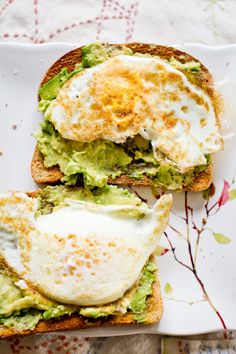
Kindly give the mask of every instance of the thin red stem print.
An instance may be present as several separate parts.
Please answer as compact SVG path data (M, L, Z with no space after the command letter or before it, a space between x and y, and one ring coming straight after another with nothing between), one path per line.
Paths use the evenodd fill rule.
M195 265L191 267L186 264L179 259L176 254L175 249L169 238L168 234L165 232L164 234L169 244L171 250L175 259L179 264L187 269L192 272L200 286L204 295L204 297L206 300L208 302L219 318L224 330L227 330L227 327L222 317L219 312L213 304L205 288L204 284L199 277L197 271L195 267Z
M206 191L204 196L205 200L204 205L205 215L202 219L199 227L195 220L194 209L189 205L188 196L188 192L185 192L184 205L184 216L179 215L172 211L174 215L184 221L186 228L185 234L179 231L175 226L169 225L169 229L176 234L184 239L187 243L188 255L189 259L189 263L184 262L178 257L176 253L176 249L173 244L173 242L167 232L164 233L170 248L175 260L183 267L189 270L194 276L201 289L203 294L203 298L207 301L216 314L219 319L224 330L226 331L227 327L223 317L213 303L209 296L205 286L203 282L199 276L197 269L197 258L199 245L201 238L202 234L207 230L211 230L207 225L209 218L213 215L220 211L221 207L226 204L229 200L229 190L234 182L233 178L231 183L224 181L223 188L219 197L216 202L211 205L210 204L211 197L215 194L215 189L214 184ZM195 240L194 248L190 239L190 235L193 231L196 236L196 242ZM225 337L227 334L225 331Z

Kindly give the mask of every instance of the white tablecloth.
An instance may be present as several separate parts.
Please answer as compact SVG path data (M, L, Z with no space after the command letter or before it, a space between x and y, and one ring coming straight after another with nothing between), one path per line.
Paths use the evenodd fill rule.
M194 42L214 45L236 43L236 0L67 0L0 0L0 41L14 41L39 44L45 42L64 41L75 42L81 45L96 40L121 43L128 41L150 42L162 44L173 44L185 42ZM16 353L21 354L35 353L46 354L62 353L115 354L123 353L127 354L142 353L152 354L157 353L174 354L183 353L236 353L236 343L231 333L230 340L224 341L221 335L212 335L182 339L170 338L162 338L156 335L137 335L122 337L90 339L51 334L52 335L34 336L2 342L0 346L0 354Z

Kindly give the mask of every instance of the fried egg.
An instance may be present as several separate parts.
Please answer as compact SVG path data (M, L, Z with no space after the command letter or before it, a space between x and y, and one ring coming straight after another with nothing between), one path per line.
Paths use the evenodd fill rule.
M213 153L222 149L222 140L217 122L213 104L209 96L200 88L192 84L182 72L163 60L154 58L123 55L118 55L99 65L89 68L78 74L66 83L59 92L57 98L51 103L46 114L55 127L64 138L82 142L89 142L100 139L104 139L119 143L125 142L127 138L139 134L151 142L155 156L158 162L162 154L183 173L197 165L206 164L205 154Z
M23 193L13 192L0 196L0 259L17 274L19 278L49 298L64 303L84 306L105 304L116 300L122 297L125 291L132 287L138 280L145 264L158 245L159 239L167 224L172 200L171 195L163 195L151 209L145 203L138 207L121 205L100 205L70 200L66 200L66 205L54 210L51 214L34 217L37 210L37 200L28 197ZM132 212L136 209L142 214L142 218L136 218L128 212L131 207Z

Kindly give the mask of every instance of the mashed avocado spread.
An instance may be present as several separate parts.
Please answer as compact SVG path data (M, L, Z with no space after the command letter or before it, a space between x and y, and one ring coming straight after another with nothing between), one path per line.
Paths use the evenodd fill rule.
M82 48L82 63L77 65L74 71L69 73L66 68L45 84L39 90L39 94L41 99L39 103L39 110L44 112L44 119L41 127L41 131L36 135L39 148L44 156L44 163L46 167L59 166L64 175L62 181L68 185L74 185L79 182L83 183L90 187L102 187L106 185L109 177L114 179L123 174L135 179L142 179L147 175L152 181L153 185L175 190L180 189L191 184L195 174L207 168L207 165L199 166L184 174L182 174L172 166L167 164L158 164L153 154L151 144L146 140L138 135L122 144L117 144L110 141L102 140L94 141L90 143L83 143L65 139L56 130L51 122L49 122L47 109L53 99L55 99L59 90L72 76L85 69L99 64L113 56L121 54L130 55L144 55L142 54L134 53L127 47L114 48L108 45L103 45L99 43L93 43ZM180 70L184 71L186 75L194 77L201 70L200 63L192 61L187 63L182 63L175 58L171 58L169 63Z
M156 278L155 272L157 267L150 259L144 268L138 282L130 289L126 292L122 298L112 303L103 306L81 307L61 304L51 300L42 295L37 291L28 287L25 282L17 278L6 270L0 267L0 324L9 327L13 327L19 331L27 329L33 330L40 320L48 320L65 315L70 315L76 313L86 317L87 321L97 318L112 315L121 315L127 312L132 313L137 322L145 322L145 312L147 304L147 297L152 294L152 285ZM40 191L38 198L38 214L48 214L54 209L64 204L64 199L69 198L90 201L100 204L121 204L138 205L141 203L140 199L126 190L112 186L105 186L104 188L91 190L86 188L78 188L72 187L59 186L55 187L47 187Z

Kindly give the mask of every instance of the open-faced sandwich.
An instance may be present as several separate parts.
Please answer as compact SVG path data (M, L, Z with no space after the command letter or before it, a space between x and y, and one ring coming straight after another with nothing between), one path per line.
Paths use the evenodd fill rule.
M33 193L11 192L0 195L0 338L6 338L10 336L70 329L87 328L95 326L130 324L140 323L147 324L159 321L162 314L162 305L156 264L153 254L156 248L161 234L167 225L172 197L164 194L151 209L135 195L114 185L92 190L82 187L49 186Z
M212 169L211 154L222 150L223 144L219 129L219 111L217 95L214 88L212 76L204 65L191 56L174 48L155 45L135 43L123 45L112 45L96 43L69 52L52 65L44 77L39 90L39 106L44 115L40 130L37 134L37 145L32 162L32 175L37 183L54 183L61 180L69 186L81 182L90 187L103 187L107 183L121 185L159 186L167 189L200 191L208 188L212 181Z

